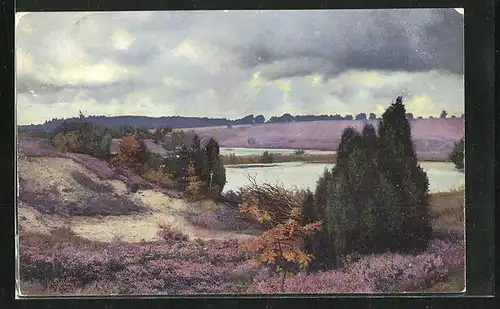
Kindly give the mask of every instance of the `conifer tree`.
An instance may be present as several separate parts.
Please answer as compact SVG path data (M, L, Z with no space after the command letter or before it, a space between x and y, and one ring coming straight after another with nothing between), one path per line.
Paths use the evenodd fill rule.
M221 161L220 156L220 148L217 142L214 138L211 138L205 147L206 152L207 156L207 172L208 176L207 183L209 188L215 187L215 192L222 192L224 187L226 183L226 174L225 169Z
M397 213L389 214L389 216L403 225L403 230L396 241L396 245L402 250L422 249L426 247L430 238L431 230L428 200L428 177L418 163L412 142L410 125L406 117L406 112L401 96L383 114L379 127L379 148L377 157L379 169L386 180L395 187L400 200L400 207L397 207Z

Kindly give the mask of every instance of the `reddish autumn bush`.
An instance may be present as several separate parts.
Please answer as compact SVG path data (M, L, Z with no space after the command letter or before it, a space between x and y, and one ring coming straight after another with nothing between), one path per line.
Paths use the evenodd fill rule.
M140 167L143 155L143 150L141 149L141 145L138 139L135 135L127 135L122 138L119 144L118 155L117 159L119 163L127 167L135 169Z

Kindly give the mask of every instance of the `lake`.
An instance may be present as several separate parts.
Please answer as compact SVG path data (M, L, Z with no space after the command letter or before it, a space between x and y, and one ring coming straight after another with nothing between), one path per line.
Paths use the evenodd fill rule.
M245 156L262 155L266 151L273 154L283 154L285 155L290 154L294 154L297 149L279 149L271 148L273 149L267 148L240 148L236 147L234 148L224 147L220 147L220 154L227 156L233 154L237 156ZM334 154L337 152L333 151L311 150L304 150L306 154Z
M322 174L325 168L331 169L334 164L325 164L294 162L288 162L286 163L260 164L251 164L226 166L226 171L227 183L224 188L224 192L231 190L236 191L241 187L249 184L248 175L255 177L257 183L281 184L285 187L290 188L295 186L302 189L309 188L314 191L318 179ZM420 164L427 173L429 180L429 190L431 193L450 190L465 185L465 174L454 169L453 163L445 162L421 162Z

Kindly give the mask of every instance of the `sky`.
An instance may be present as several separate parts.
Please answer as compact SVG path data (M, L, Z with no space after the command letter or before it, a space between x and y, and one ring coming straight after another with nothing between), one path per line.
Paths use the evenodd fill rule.
M16 91L18 124L37 124L53 118L65 118L77 116L80 110L86 115L137 115L157 117L174 115L185 116L240 118L250 114L262 114L267 118L284 114L336 114L381 113L398 95L403 95L407 110L417 116L438 116L443 108L451 115L462 115L464 108L463 9L368 10L254 11L200 11L178 12L173 11L109 12L37 12L16 14Z

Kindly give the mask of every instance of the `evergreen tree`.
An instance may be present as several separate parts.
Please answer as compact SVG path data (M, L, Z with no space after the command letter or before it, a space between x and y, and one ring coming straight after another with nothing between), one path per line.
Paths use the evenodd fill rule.
M401 250L422 249L426 247L430 237L431 231L428 201L428 179L426 174L420 166L417 161L411 138L411 128L406 116L406 111L402 101L402 97L398 97L383 115L379 127L379 136L378 165L383 177L396 188L397 194L400 198L401 202L395 214L389 215L402 224L404 229L399 235L397 245Z
M197 176L208 186L208 182L207 181L209 176L208 163L208 159L207 155L206 150L201 147L201 141L198 135L196 134L193 139L190 151L191 160L193 160Z
M217 142L214 138L211 138L205 147L206 154L207 172L207 182L208 186L212 192L216 192L219 196L222 191L226 183L226 174L225 169L220 159L220 148Z
M349 159L361 139L361 135L352 128L346 128L342 135L340 144L338 148L336 165L332 170L332 176L327 188L325 216L327 222L326 226L326 230L332 246L332 258L341 256L348 253L354 249L352 241L356 235L358 226L357 222L359 215L359 207L354 193L355 187L351 181L351 177L356 177L356 171L349 171L350 164Z
M320 261L322 248L316 233L315 235L310 236L303 239L303 251L307 254L312 255L312 260L308 267L307 271L315 270ZM301 225L305 225L321 220L318 216L318 213L316 212L313 193L309 190L307 190L303 201L301 207Z

